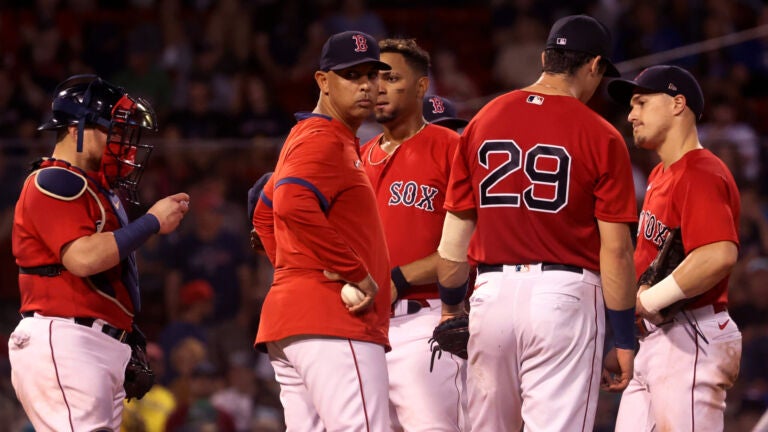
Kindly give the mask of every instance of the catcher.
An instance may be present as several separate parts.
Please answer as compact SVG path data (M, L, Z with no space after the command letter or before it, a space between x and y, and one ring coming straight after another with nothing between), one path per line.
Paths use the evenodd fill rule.
M635 310L643 320L647 333L640 337L640 349L634 364L635 374L623 394L616 424L616 431L689 430L723 431L726 392L737 378L741 353L741 333L727 312L728 278L738 256L738 228L740 196L732 175L722 161L699 144L696 126L704 107L703 94L695 78L688 72L676 66L654 66L643 71L632 81L615 79L607 88L613 99L632 108L627 119L632 123L635 146L657 152L662 162L651 171L639 222L636 250L634 256L637 274L642 274ZM682 248L675 246L679 238Z
M134 315L140 311L140 295L134 251L156 233L165 234L175 230L188 209L189 195L180 193L159 200L141 217L129 222L121 197L136 203L138 182L152 147L140 142L141 130L156 131L155 113L146 101L131 96L123 89L92 75L80 75L66 80L57 87L52 106L53 117L39 128L56 132L57 141L52 156L36 162L24 185L15 209L12 238L13 252L19 267L19 284L22 302L20 311L23 318L9 338L9 354L12 382L17 396L36 431L90 431L119 429L124 397L141 397L153 383L143 355L144 336L134 329Z

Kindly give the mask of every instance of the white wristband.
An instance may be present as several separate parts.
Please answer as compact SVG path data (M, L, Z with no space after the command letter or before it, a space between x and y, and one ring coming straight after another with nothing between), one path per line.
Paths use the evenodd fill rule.
M686 296L672 274L666 277L666 278L639 294L639 298L642 305L648 312L653 314L658 312L662 309L678 301L686 298Z
M459 262L468 262L467 253L469 245L475 226L475 221L471 219L462 219L450 212L447 212L445 219L440 243L437 250L440 257L450 261Z

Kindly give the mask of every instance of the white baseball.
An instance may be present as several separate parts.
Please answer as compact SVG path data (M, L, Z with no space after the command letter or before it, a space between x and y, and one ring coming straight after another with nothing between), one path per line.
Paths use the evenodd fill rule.
M343 303L349 307L355 306L362 302L365 298L365 294L358 288L352 284L346 283L341 290L341 296Z

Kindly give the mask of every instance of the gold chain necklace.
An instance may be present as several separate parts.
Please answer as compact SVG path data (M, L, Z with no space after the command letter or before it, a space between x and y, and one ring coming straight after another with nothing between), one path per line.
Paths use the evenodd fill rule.
M367 156L367 161L370 166L375 166L380 165L386 162L394 153L397 147L390 153L389 153L379 161L373 163L372 157L372 153L374 148L377 144L373 144L369 149ZM424 129L427 123L422 123L422 126L412 134L406 138L401 141L401 143L406 141L410 139ZM391 143L389 140L385 142L383 141L384 135L381 136L379 146L382 147Z

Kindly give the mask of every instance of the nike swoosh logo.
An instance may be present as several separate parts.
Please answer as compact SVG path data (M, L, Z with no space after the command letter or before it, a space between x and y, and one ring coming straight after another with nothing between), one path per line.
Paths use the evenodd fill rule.
M726 320L725 322L721 324L719 322L718 325L719 329L722 330L724 329L729 322L731 320Z
M484 281L482 282L481 282L475 285L475 289L476 289L488 283L488 281Z

